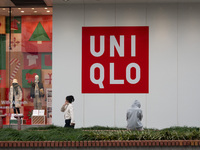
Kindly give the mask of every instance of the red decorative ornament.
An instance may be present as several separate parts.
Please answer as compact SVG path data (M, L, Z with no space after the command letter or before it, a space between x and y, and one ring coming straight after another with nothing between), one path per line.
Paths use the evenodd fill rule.
M20 42L21 41L17 41L15 36L13 41L11 41L11 43L14 47L15 48Z
M37 75L37 73L32 73L34 74L27 73L26 76L26 80L28 80L28 83L33 83L35 79L35 75Z

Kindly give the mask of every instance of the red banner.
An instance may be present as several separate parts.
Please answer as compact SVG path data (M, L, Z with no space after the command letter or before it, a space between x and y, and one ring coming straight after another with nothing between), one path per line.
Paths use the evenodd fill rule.
M141 27L83 27L82 30L82 93L149 93L149 29L146 25Z

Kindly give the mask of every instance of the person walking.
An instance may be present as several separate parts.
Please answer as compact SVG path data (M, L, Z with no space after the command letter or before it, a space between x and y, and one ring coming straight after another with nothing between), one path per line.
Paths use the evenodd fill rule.
M74 102L75 99L74 98L72 95L68 95L70 96L67 96L65 102L61 108L61 112L64 112L65 126L63 127L67 127L74 128L75 124L74 116L74 112L72 102Z

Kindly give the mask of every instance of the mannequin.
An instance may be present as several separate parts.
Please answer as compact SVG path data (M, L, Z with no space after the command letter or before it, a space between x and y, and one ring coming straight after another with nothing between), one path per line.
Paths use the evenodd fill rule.
M44 97L44 92L43 85L39 80L39 76L37 75L35 75L35 81L32 85L30 95L30 97L34 99L33 102L34 100L34 109L36 109L41 110L42 108L42 102L41 98Z
M13 79L12 85L11 85L9 93L10 106L13 108L14 112L15 115L17 111L18 114L20 114L20 110L22 97L22 91L21 87L18 83L17 79Z

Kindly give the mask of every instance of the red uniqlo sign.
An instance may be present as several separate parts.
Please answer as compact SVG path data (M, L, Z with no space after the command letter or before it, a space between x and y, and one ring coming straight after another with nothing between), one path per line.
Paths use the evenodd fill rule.
M148 26L144 26L140 27L83 27L82 30L82 93L148 93L149 89L149 30Z

